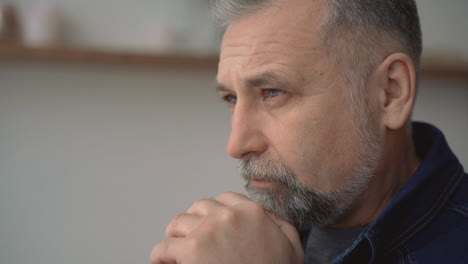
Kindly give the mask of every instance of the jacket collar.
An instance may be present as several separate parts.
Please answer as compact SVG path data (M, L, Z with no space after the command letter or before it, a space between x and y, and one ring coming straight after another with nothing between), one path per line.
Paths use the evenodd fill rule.
M441 131L429 124L414 122L413 127L413 137L417 153L423 160L416 172L400 189L395 195L389 204L371 225L361 234L352 247L340 256L337 260L347 260L359 258L359 262L352 261L349 263L362 263L365 258L370 264L379 255L385 255L391 252L421 230L432 221L452 195L464 176L463 167L450 149Z

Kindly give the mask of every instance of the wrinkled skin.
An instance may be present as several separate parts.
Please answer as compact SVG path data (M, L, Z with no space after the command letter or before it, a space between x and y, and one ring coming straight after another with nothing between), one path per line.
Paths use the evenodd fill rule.
M228 145L228 154L237 159L246 160L253 154L265 156L280 161L292 170L301 184L326 192L331 192L342 189L367 149L363 146L353 113L347 84L341 77L343 72L325 56L321 44L319 29L326 12L324 1L294 0L278 0L275 6L234 21L229 25L223 39L217 80L219 84L219 96L227 102L232 113L232 130ZM151 264L216 264L220 263L295 264L304 263L304 255L297 232L292 225L266 212L261 206L242 195L233 193L223 193L215 199L197 201L188 211L177 216L168 226L165 240L155 246L151 255ZM393 54L384 60L371 75L364 93L368 97L369 108L373 109L372 126L376 128L375 143L382 147L382 157L373 179L369 186L356 202L350 215L340 221L336 227L350 227L367 225L381 212L395 192L417 167L417 158L406 126L413 106L416 86L416 76L414 66L408 56L401 54ZM259 188L282 189L281 182L252 182L253 187Z
M303 263L303 254L299 238L295 229L292 225L266 213L261 207L243 195L232 193L224 193L212 200L199 200L186 212L175 217L166 230L166 239L155 247L151 255L151 264L170 264L174 263L193 264L214 264L263 263L268 264Z

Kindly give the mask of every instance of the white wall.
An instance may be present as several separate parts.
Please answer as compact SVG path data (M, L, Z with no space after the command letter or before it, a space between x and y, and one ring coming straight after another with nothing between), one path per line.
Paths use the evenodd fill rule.
M163 237L165 224L178 212L186 210L193 200L212 196L227 190L242 191L242 184L236 172L236 164L225 155L225 144L229 130L229 113L216 96L213 79L214 72L206 71L194 72L118 67L108 68L16 63L0 65L0 195L0 263L146 263L152 246Z
M416 0L419 10L423 35L424 49L428 52L444 52L453 53L463 57L465 61L468 60L468 45L466 45L468 38L467 30L468 20L466 16L466 12L468 9L468 1L464 0L450 0L446 1L434 0Z
M242 191L242 183L236 172L236 163L225 154L225 144L229 131L229 114L216 97L213 82L215 71L165 70L161 68L54 65L39 63L14 63L0 62L0 263L74 264L89 263L146 263L151 247L163 237L165 226L175 214L187 209L193 200L212 196L227 190ZM415 112L415 119L433 122L446 132L449 142L464 164L468 167L468 81L423 80ZM94 14L124 25L120 35L132 36L129 29L155 14L167 9L169 13L187 9L180 1L141 1L137 4L121 1L112 1L113 12L109 12L110 1L92 1L93 9L79 1L61 0L61 5L72 14L79 33L73 41L84 45L97 46L108 44L105 38L118 42L118 34L113 31L106 35L105 23L92 24L87 18ZM449 3L435 0L420 1L421 14L427 47L452 46L468 55L466 34L461 34L468 25L462 10L468 10L466 0L453 0ZM179 20L180 26L190 28L190 24L183 15ZM132 43L114 43L115 47L130 47ZM25 6L36 0L15 0ZM124 21L123 10L128 10L128 17Z
M212 71L184 72L140 68L114 67L108 68L16 63L0 65L0 188L0 263L146 263L150 248L163 237L165 226L177 212L186 210L193 200L212 196L227 190L242 191L242 183L237 175L234 162L227 157L224 146L229 132L229 115L224 106L215 96ZM421 87L414 119L430 121L444 130L452 147L464 164L468 164L468 102L468 82L424 81Z
M458 80L422 80L419 91L413 117L414 120L428 122L437 126L443 131L448 141L450 146L464 166L466 171L468 171L468 140L466 136L468 133L468 80L462 81Z

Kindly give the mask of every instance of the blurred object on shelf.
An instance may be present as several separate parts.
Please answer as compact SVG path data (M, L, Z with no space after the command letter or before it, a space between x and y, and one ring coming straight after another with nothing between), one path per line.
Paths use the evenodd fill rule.
M59 0L5 0L12 2L17 12L17 19L22 27L17 29L17 43L32 48L48 48L63 47L102 51L110 51L115 53L174 54L193 56L212 56L217 54L220 42L220 35L216 32L214 24L209 13L208 0L184 0L176 1L154 0L147 4L132 4L128 2L114 2L98 1L95 5L79 4L79 1ZM0 0L0 7L4 5ZM4 30L0 28L0 34ZM108 5L112 6L110 11Z
M191 0L186 4L189 6L187 16L191 22L192 26L187 33L189 39L186 48L190 53L202 56L206 55L210 55L215 54L217 50L220 43L217 40L217 33L214 18L208 14L210 14L210 6L208 0Z
M20 28L17 15L16 10L12 5L7 4L0 7L0 43L13 44L17 43L19 39L19 34Z
M24 46L37 47L61 46L64 42L63 18L59 9L53 4L46 2L39 2L26 11L23 17L22 26L23 24L22 39Z
M138 50L142 50L149 53L176 53L180 51L180 45L178 45L181 36L173 26L167 20L159 18L160 19L149 20L141 26L139 37L138 39L134 40L134 46L127 49L132 50L130 49Z

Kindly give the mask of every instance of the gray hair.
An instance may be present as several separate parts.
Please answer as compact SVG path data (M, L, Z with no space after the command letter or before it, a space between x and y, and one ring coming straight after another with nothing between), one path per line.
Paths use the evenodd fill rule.
M335 60L336 64L346 67L344 77L351 86L363 87L366 83L368 76L374 67L391 54L397 52L402 52L410 56L418 73L420 65L420 58L422 50L422 36L417 8L415 0L324 0L328 5L328 14L322 26L322 45L325 53ZM274 4L278 0L211 0L213 13L223 26L227 26L232 21L265 9ZM353 98L358 100L359 89L350 89Z

